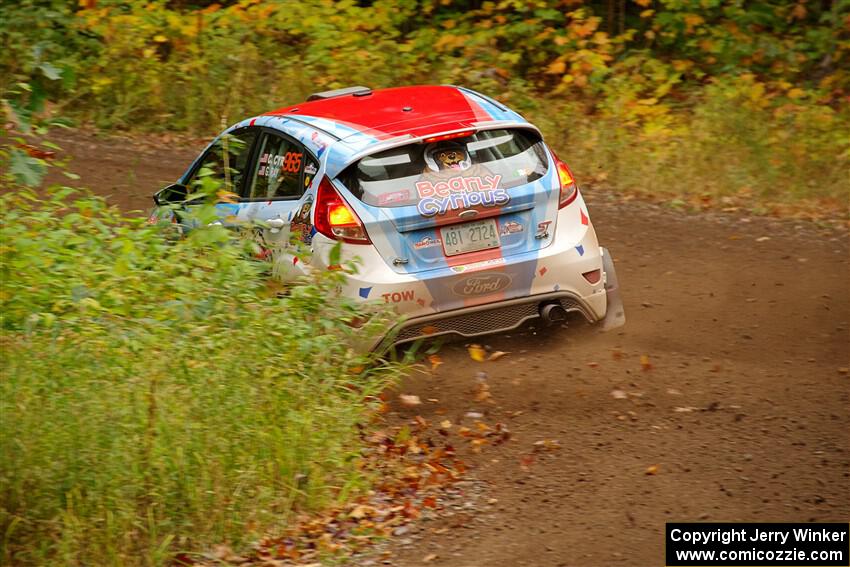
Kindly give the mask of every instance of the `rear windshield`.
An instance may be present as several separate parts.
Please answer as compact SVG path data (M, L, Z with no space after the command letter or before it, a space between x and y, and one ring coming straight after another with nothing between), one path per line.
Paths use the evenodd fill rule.
M339 178L351 192L366 204L387 207L411 205L431 196L465 192L501 192L510 188L531 182L545 175L548 165L541 138L533 131L498 129L477 132L465 137L433 142L408 145L367 156L347 168Z

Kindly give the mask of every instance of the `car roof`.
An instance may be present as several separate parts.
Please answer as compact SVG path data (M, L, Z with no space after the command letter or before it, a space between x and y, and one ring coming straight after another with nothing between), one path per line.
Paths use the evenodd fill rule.
M231 127L228 131L245 126L264 126L283 131L295 137L327 164L327 174L334 176L350 163L364 155L433 135L468 129L493 128L503 126L535 128L517 113L481 94L463 87L443 85L439 86L412 86L370 90L362 89L339 96L306 102L281 108L241 122Z
M335 132L348 129L354 131L347 135L339 136L343 140L355 134L366 134L379 140L400 136L420 137L447 131L463 129L495 120L522 120L517 114L475 92L452 86L409 86L354 93L341 96L297 104L266 113L271 116L303 117L320 128Z

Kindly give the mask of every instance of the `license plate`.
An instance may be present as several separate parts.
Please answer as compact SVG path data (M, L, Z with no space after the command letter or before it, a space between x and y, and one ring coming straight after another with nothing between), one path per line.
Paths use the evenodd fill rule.
M445 255L450 256L487 249L499 248L500 242L495 220L489 219L444 227L440 229Z

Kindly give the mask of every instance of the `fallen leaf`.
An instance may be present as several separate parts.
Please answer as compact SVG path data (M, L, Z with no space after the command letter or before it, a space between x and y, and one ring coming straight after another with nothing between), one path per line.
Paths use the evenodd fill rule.
M524 456L520 458L520 467L524 470L529 470L531 466L534 462L535 458L533 454L529 454Z
M447 420L443 420L440 424L440 428L443 429L447 430L451 428L453 424L450 420L446 419Z
M625 391L617 389L611 391L611 396L616 399L626 399L627 395Z
M435 553L431 553L426 556L422 559L423 563L426 563L432 561L438 557L439 556Z
M402 404L402 405L410 407L420 405L421 403L419 396L406 394L400 394L399 398Z
M658 473L659 469L659 465L652 465L648 467L647 468L645 472L646 475L655 475Z
M508 352L500 351L494 351L488 358L489 361L495 361L508 354L510 354Z
M480 345L474 344L468 347L468 351L470 356L474 361L479 362L483 362L486 358L486 352Z
M475 401L479 402L483 402L488 400L492 397L489 391L489 385L482 383L477 385L475 397Z
M550 451L556 450L561 448L561 445L559 441L550 439L543 440L537 441L533 444L535 451L539 451L543 450Z
M642 369L642 370L647 371L653 368L648 355L641 355L640 358L640 362Z
M429 355L429 360L431 364L431 368L432 372L435 372L439 366L443 364L443 362L440 356L436 354Z
M360 504L353 509L349 514L349 517L359 520L372 515L376 512L375 508L366 505Z

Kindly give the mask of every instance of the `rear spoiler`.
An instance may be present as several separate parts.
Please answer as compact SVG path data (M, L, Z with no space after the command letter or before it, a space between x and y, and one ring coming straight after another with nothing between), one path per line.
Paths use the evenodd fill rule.
M504 121L492 121L477 123L461 129L453 130L417 137L407 134L391 138L370 145L357 153L348 156L339 166L328 172L329 176L334 177L344 170L350 165L368 155L380 152L392 148L420 142L439 137L452 138L456 133L465 135L473 132L496 129L523 129L532 131L542 138L542 134L538 128L529 122L502 120Z

